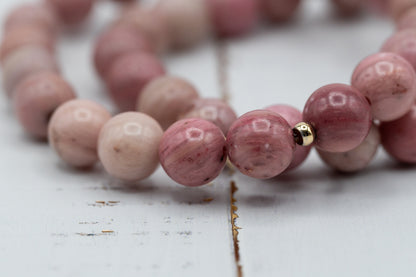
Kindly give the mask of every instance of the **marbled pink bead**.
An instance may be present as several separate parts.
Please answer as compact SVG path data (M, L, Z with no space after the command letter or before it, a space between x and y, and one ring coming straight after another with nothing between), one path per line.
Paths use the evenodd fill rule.
M224 36L226 37L242 35L251 31L257 23L258 15L258 5L256 0L207 0L209 7L214 28L216 32L219 36Z
M365 1L359 0L331 0L332 3L340 16L353 16L357 14L361 11L362 11L365 3Z
M191 109L194 101L199 98L197 90L192 84L185 80L174 76L161 76L153 80L143 89L138 98L137 106L137 110L147 114L157 120L164 130L177 121L179 116L183 113Z
M119 179L130 182L134 182L142 180L150 176L156 170L159 163L158 154L158 149L163 133L163 131L158 123L152 118L142 113L134 112L126 112L116 116L106 123L99 136L98 149L100 160L108 173L112 176Z
M387 0L389 12L395 19L399 18L402 14L412 7L415 6L416 6L416 0Z
M55 110L63 103L73 99L76 97L75 93L70 85L56 73L45 72L32 75L21 82L17 87L13 96L15 112L22 126L27 133L37 138L43 139L47 137L48 125L50 118Z
M389 0L367 0L367 4L370 9L375 11L383 15L387 15L389 13L388 8L389 10L388 4Z
M49 124L48 133L49 143L63 161L72 166L81 168L93 166L98 161L97 148L98 137L102 127L111 117L110 113L102 106L94 102L87 100L72 100L65 103L58 108L52 116Z
M404 58L393 53L378 53L368 57L361 61L354 71L351 82L353 87L357 89L370 101L373 118L382 121L389 121L397 119L407 113L410 109L416 97L416 75L413 68Z
M398 30L411 29L415 29L416 27L416 6L411 8L401 15L396 21L396 29Z
M227 150L224 136L221 130L216 126L210 122L200 119L185 119L177 122L168 129L163 136L159 149L159 156L161 164L166 172L174 181L185 186L195 187L209 183L219 175L224 167L227 159Z
M295 146L292 129L284 118L273 112L265 110L257 110L245 114L235 121L228 132L227 137L227 144L231 163L244 174L259 179L267 179L275 177L287 169L293 158L293 154Z
M12 95L13 91L18 83L30 75L36 73L45 71L54 72L60 72L54 56L46 49L40 46L29 45L27 46L23 46L9 54L4 60L2 74L3 72L3 84L6 92L9 97Z
M300 0L261 0L262 8L263 12L269 20L276 22L279 22L286 21L292 18L296 12L301 2Z
M355 172L360 171L366 168L374 158L380 144L380 136L379 131L377 126L373 125L368 135L364 141L357 147L347 152L339 153L335 153L327 152L317 149L319 155L324 162L329 166L339 171L344 172Z
M153 54L142 52L130 52L132 53L127 53L116 60L111 67L106 77L106 82L110 91L111 96L114 102L121 111L132 111L136 109L137 100L144 86L149 82L155 78L165 74L163 66L157 57Z
M406 29L396 33L387 40L381 48L381 52L392 52L398 54L404 58L412 65L415 70L416 68L416 29Z
M127 53L136 51L153 52L151 45L145 35L141 34L136 30L126 25L120 25L111 28L99 36L97 40L94 52L94 61L95 67L100 76L104 77L111 66L120 56Z
M224 134L226 134L233 123L237 120L237 116L235 112L230 105L229 105L224 101L219 99L207 98L202 98L194 101L190 110L180 116L181 119L190 118L200 118L211 122L221 129Z
M397 160L404 163L416 163L416 145L415 141L416 133L416 105L414 105L410 111L403 117L394 121L388 122L383 122L380 126L380 132L381 136L382 144L385 150L393 157Z
M95 0L46 0L50 5L56 12L61 22L68 25L79 24L83 22L90 14Z
M315 146L323 151L332 152L346 152L352 150L362 143L367 136L370 129L372 120L371 115L371 108L366 98L358 91L354 88L350 86L342 84L331 84L320 88L311 95L306 104L304 109L303 116L304 121L312 125L316 133Z
M289 124L292 129L299 123L303 121L303 117L302 112L295 108L291 106L279 104L268 107L265 109L276 113L283 117ZM301 165L305 161L309 154L312 147L310 146L305 147L299 145L295 145L295 149L292 162L286 170L287 171L293 170Z

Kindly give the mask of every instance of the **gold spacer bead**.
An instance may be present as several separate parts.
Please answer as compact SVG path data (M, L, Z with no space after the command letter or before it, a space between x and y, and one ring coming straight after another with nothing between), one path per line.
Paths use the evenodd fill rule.
M313 128L310 124L303 122L299 122L293 129L293 134L295 141L298 145L304 146L308 146L310 145L314 142L315 138L315 132Z

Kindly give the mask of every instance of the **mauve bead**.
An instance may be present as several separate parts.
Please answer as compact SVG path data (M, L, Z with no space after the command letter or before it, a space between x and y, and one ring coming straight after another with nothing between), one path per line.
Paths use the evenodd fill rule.
M106 81L112 98L114 102L121 111L132 111L136 109L137 100L143 88L148 82L157 77L165 74L163 66L156 56L152 54L143 52L131 52L123 55L116 60L111 67L106 77Z
M49 143L63 161L72 166L77 167L88 167L92 166L98 161L97 148L98 137L101 129L104 125L111 117L110 113L102 106L94 102L87 100L71 100L60 106L53 114L49 124L48 133Z
M147 114L157 120L164 130L177 121L179 116L183 113L191 109L193 103L199 96L195 87L185 80L177 77L169 76L164 76L153 79L143 90L138 98L137 106L137 110Z
M141 34L131 27L120 25L111 28L99 36L96 43L94 51L94 61L95 67L100 76L104 77L114 61L122 55L127 53L136 51L153 52L152 48L147 38L142 34Z
M291 128L293 128L299 123L303 121L303 117L302 112L295 108L291 106L279 104L268 107L265 109L276 113L283 117L287 121ZM294 169L298 167L305 161L309 154L311 150L312 146L303 147L305 146L295 145L295 148L292 161L288 168L287 167L286 172Z
M357 14L361 11L362 11L365 3L365 1L361 0L331 0L331 1L339 15L344 16L353 16Z
M398 30L411 29L415 29L416 27L416 6L408 10L399 17L396 21L396 29Z
M75 93L70 85L56 73L45 72L32 75L21 82L17 87L13 96L15 112L22 126L26 132L35 137L43 139L47 137L48 127L49 120L56 108L57 108L62 104L76 97Z
M390 13L395 19L398 18L406 11L410 8L414 6L416 6L416 0L387 0L388 4L388 8Z
M354 88L350 86L342 84L331 84L320 88L311 95L306 104L304 109L303 116L304 121L312 125L316 133L316 137L314 145L321 150L329 152L346 152L352 150L362 143L368 134L371 126L371 108L366 98L358 91Z
M174 48L179 49L192 46L205 39L208 37L210 30L210 24L208 8L205 0L160 0L156 6L155 11L164 21L167 27L170 46Z
M4 59L2 72L3 74L3 83L5 90L9 97L12 95L13 91L18 83L30 75L36 73L45 71L54 72L60 72L54 56L49 51L42 47L33 45L29 45L17 49L11 53Z
M385 122L380 125L380 132L381 136L382 144L385 150L393 157L397 160L404 163L416 163L416 145L415 141L416 133L416 105L414 105L410 111L403 117L394 121L389 122Z
M224 136L221 130L216 126L210 122L200 119L185 119L177 122L168 129L163 136L159 149L159 156L161 164L166 172L174 181L185 186L194 187L203 185L208 183L215 179L221 172L225 165L227 158L227 150Z
M229 158L232 164L236 166L243 174L260 179L267 179L275 177L287 169L293 158L293 154L295 146L292 129L284 118L273 112L265 110L257 110L245 114L235 121L228 132L227 137L227 145L229 153Z
M407 113L410 109L416 97L416 75L412 66L406 60L394 53L378 53L368 57L361 61L354 71L352 78L352 86L359 90L370 102L373 118L382 121L389 121L397 119Z
M398 54L404 58L412 65L415 70L416 68L416 30L412 29L405 29L396 33L387 40L381 48L381 52L392 52Z
M300 0L261 0L262 10L264 14L268 17L268 19L275 22L279 22L286 21L292 18L296 12L301 2Z
M237 120L237 116L234 110L224 101L220 99L206 98L202 98L194 101L190 110L180 116L181 119L190 118L200 118L211 122L221 129L222 133L226 134L233 123Z
M329 166L339 171L344 172L356 172L365 169L370 163L373 159L377 151L380 144L380 136L379 131L377 126L373 125L368 135L364 141L357 147L347 152L339 153L332 153L323 151L318 149L319 155L324 162Z
M95 0L46 0L55 11L57 14L61 22L68 25L78 24L83 22L90 14Z
M215 31L220 36L224 36L228 37L242 35L251 31L254 27L258 18L258 7L257 0L206 0L208 4Z
M99 157L104 167L109 174L114 177L126 181L133 182L142 180L150 176L157 168L159 162L158 157L158 147L163 134L163 131L158 123L152 118L142 113L134 112L125 112L114 117L103 127L99 137L98 148Z

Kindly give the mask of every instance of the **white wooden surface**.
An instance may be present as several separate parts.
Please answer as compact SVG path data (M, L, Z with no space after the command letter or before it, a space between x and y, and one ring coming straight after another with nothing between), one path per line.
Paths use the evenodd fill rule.
M239 190L235 195L237 202L241 264L244 276L415 276L416 240L414 236L416 229L416 169L398 167L381 151L369 170L357 175L338 175L325 168L314 153L300 170L270 181L256 181L238 174L223 173L212 185L197 189L185 189L171 182L161 170L137 187L126 187L111 179L99 168L92 172L76 172L64 166L46 145L34 142L24 135L12 115L10 107L4 97L0 104L0 197L0 276L237 276L230 220L230 181L235 180ZM333 82L348 82L352 69L361 58L376 51L392 30L389 22L371 16L352 22L337 21L329 16L322 0L307 0L302 18L292 25L260 30L250 37L226 42L229 64L228 73L232 104L240 114L275 103L288 103L301 108L311 92L322 85ZM95 13L92 22L81 31L65 35L60 42L60 56L65 76L71 81L81 97L94 99L111 107L90 63L92 40L111 18L114 11L112 4L102 3ZM165 58L170 72L192 80L204 96L219 96L215 48L212 42L192 51ZM23 1L0 1L0 20L15 5Z

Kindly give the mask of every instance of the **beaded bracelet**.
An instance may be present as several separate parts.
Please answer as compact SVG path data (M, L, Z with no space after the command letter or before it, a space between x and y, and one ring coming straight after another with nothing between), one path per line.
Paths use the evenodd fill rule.
M213 28L218 36L229 37L245 34L253 28L261 10L272 22L288 21L301 1L283 0L176 0L160 1L151 10L129 4L124 7L118 20L98 38L94 53L94 63L100 77L105 81L111 97L122 113L113 117L100 105L88 100L76 100L74 90L60 75L54 56L54 38L58 24L71 25L82 22L88 15L94 0L48 0L43 3L24 5L11 12L5 23L5 34L0 53L5 91L13 101L17 116L25 131L36 138L48 138L50 145L67 164L79 168L92 166L99 160L110 175L123 180L136 182L148 177L156 170L159 162L173 180L185 186L199 186L209 183L219 175L228 160L243 174L260 179L268 179L299 166L308 156L311 146L315 146L323 161L339 171L352 172L364 169L372 159L381 143L388 153L400 162L416 164L416 147L414 141L416 131L416 0L371 0L389 11L396 20L397 33L387 40L379 53L370 56L361 61L354 71L350 84L330 84L315 91L307 101L303 113L290 106L276 105L247 113L239 118L225 102L217 99L200 99L196 90L190 83L180 78L165 75L165 70L156 55L170 49L181 49L192 46L206 37ZM333 1L341 15L350 15L358 11L365 1Z

